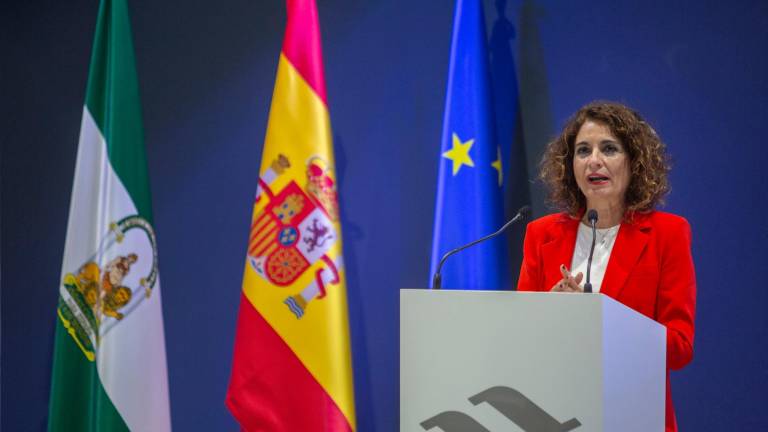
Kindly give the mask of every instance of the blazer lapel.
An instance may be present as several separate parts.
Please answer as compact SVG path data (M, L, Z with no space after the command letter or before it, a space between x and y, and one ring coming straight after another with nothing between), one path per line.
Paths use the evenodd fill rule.
M562 278L560 271L560 265L563 264L570 269L578 229L579 219L574 219L564 214L562 219L558 220L556 224L557 228L551 241L543 244L541 250L544 275L544 290L549 290L551 286Z
M648 231L651 227L647 222L647 215L637 214L635 216L636 220L631 223L622 223L619 233L610 256L605 275L601 285L601 292L604 294L616 299L626 284L627 278L637 263L648 241Z

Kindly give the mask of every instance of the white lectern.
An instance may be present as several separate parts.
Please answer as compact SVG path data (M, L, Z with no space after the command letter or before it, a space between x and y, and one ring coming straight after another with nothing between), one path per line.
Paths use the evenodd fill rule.
M601 294L538 293L405 289L400 291L400 431L489 432L514 431L539 432L574 431L581 432L647 432L664 430L666 334L662 325Z

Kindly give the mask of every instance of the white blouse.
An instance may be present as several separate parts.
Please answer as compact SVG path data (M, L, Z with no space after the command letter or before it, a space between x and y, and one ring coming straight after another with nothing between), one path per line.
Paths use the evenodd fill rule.
M620 228L620 224L613 227L596 230L596 240L590 276L592 285L592 291L596 293L600 291L601 284L603 280L610 256L612 250ZM580 286L583 287L586 282L586 275L587 265L592 239L592 230L590 226L580 223L579 226L573 257L570 269L571 273L574 277L581 271L584 275Z

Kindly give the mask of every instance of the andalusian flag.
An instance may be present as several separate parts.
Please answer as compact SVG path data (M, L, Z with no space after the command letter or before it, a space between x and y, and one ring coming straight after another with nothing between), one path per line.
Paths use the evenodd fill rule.
M146 167L140 104L128 13L125 0L103 0L99 10L82 121L59 291L60 297L57 313L49 423L49 431L170 431L170 416L160 286L157 267L157 252Z
M274 90L251 226L231 378L227 399L228 406L243 428L250 431L350 431L355 429L355 417L346 294L336 182L329 117L324 80L318 19L314 0L287 0L288 22Z

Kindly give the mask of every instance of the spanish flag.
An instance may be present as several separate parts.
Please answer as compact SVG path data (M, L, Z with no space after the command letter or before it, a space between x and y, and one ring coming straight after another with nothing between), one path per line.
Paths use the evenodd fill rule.
M287 0L287 28L278 67L250 230L231 376L226 404L245 431L351 431L356 429L345 281L335 168L324 78L318 18L314 0Z

